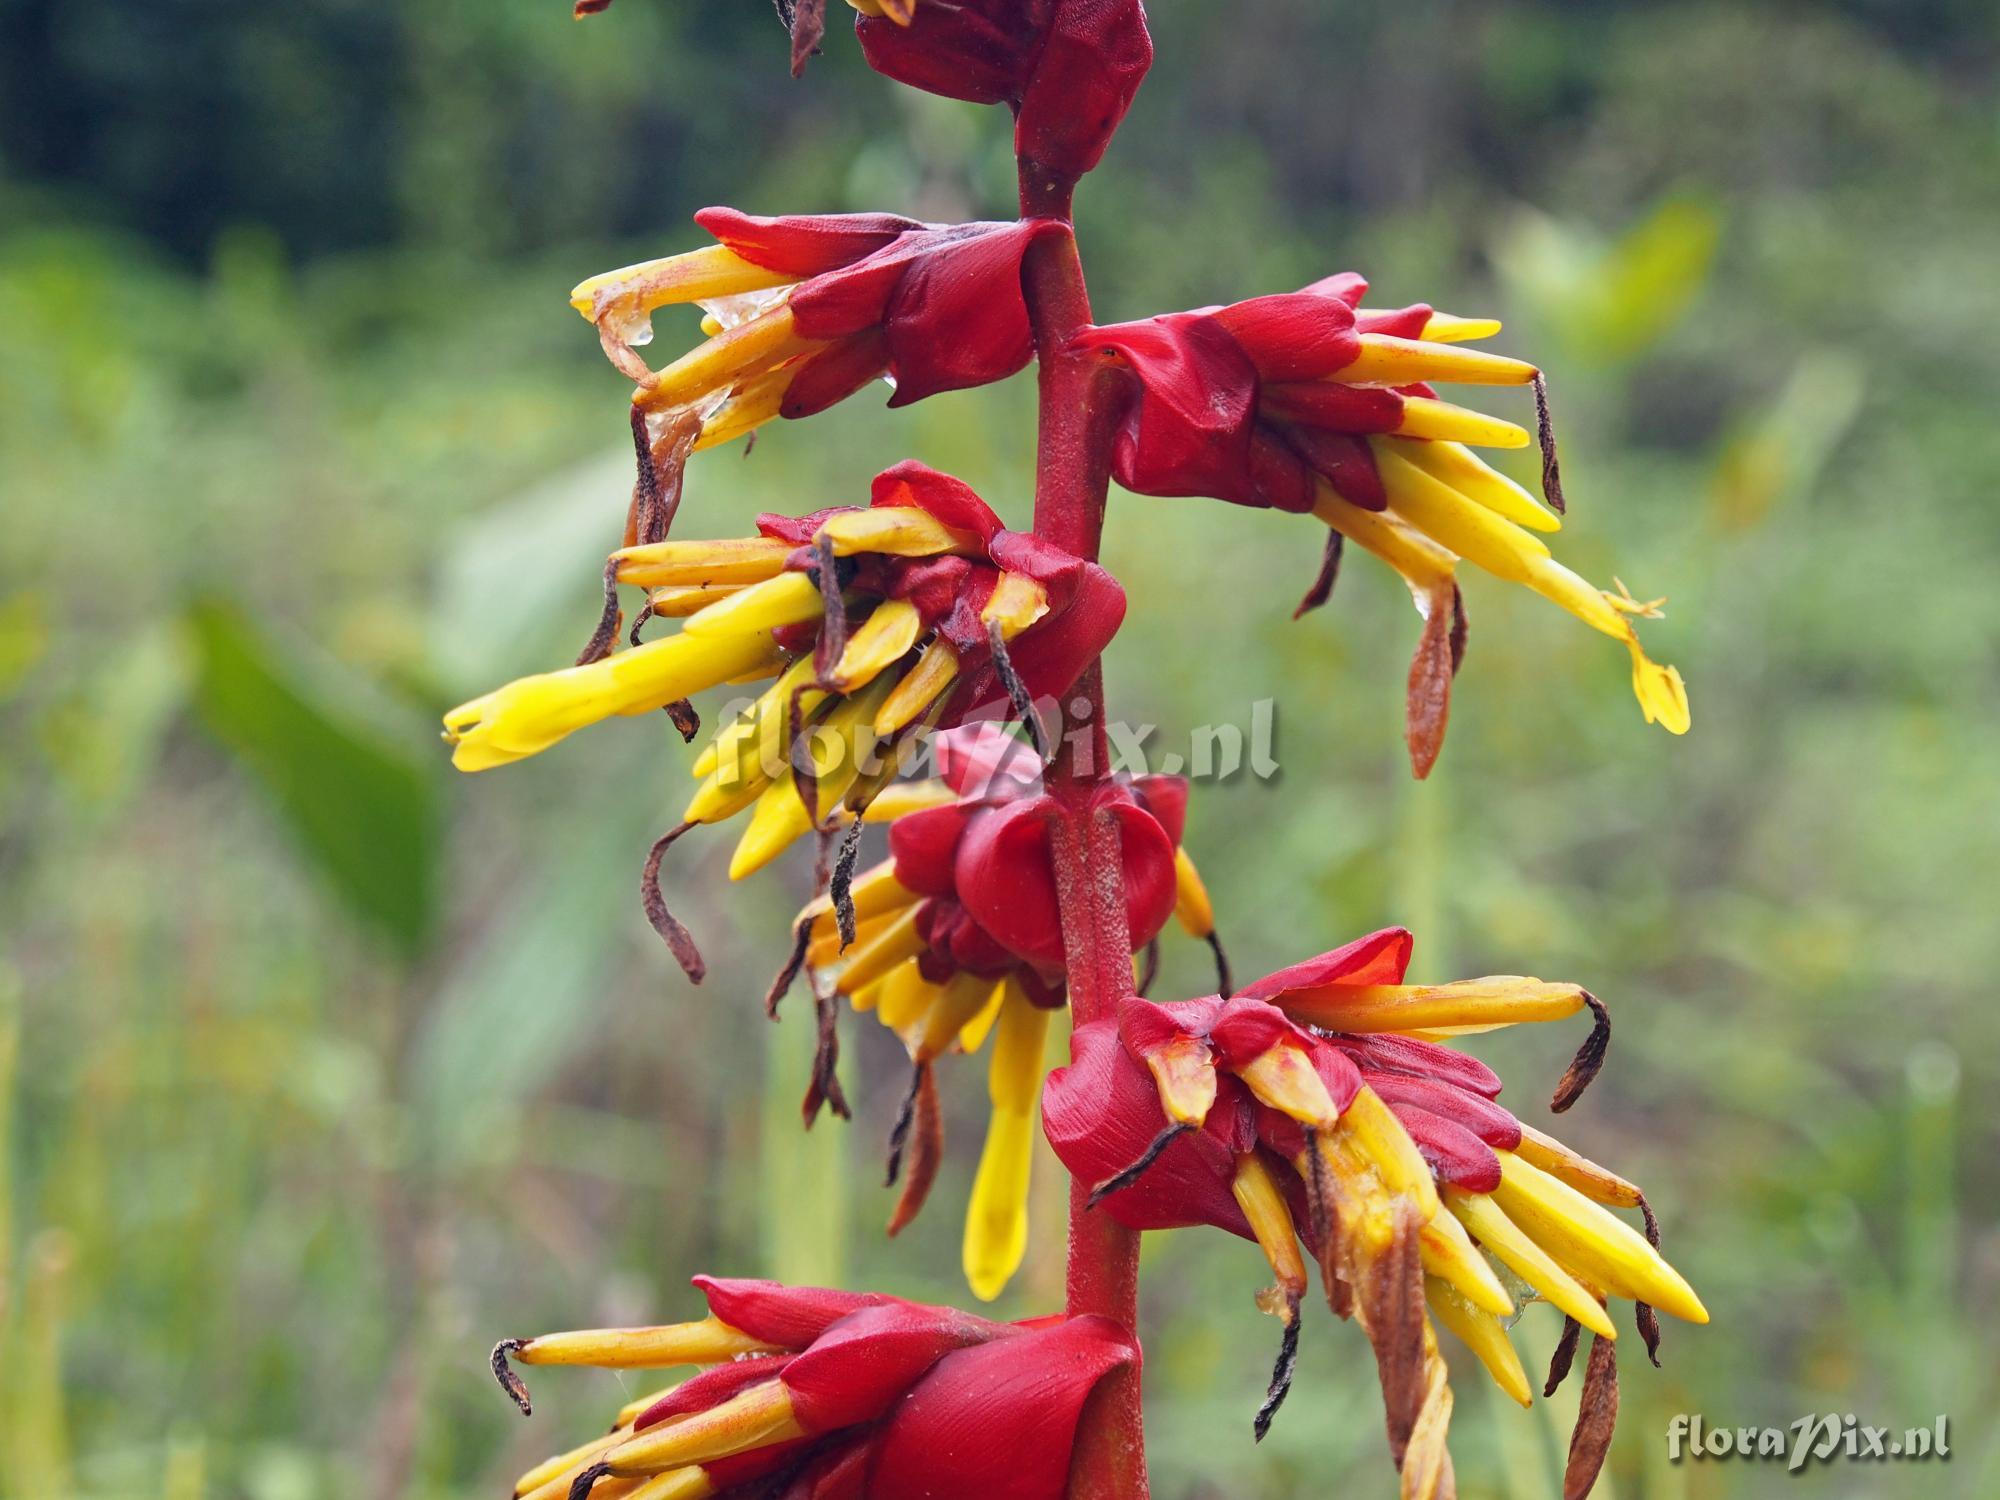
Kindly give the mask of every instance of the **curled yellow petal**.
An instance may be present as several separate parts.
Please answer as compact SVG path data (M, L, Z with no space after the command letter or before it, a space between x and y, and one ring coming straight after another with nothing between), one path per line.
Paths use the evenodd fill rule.
M879 791L868 804L863 814L863 821L870 823L891 823L912 813L958 801L958 794L946 783L933 779L893 781ZM880 735L880 715L878 711L876 733Z
M1339 1113L1323 1081L1302 1048L1282 1043L1272 1046L1235 1071L1259 1101L1307 1125L1323 1128L1332 1127Z
M1474 1353L1503 1392L1524 1408L1532 1405L1532 1386L1502 1323L1490 1312L1473 1304L1452 1284L1433 1276L1425 1277L1425 1298L1433 1314Z
M1048 594L1038 581L1019 573L1003 572L981 613L982 623L999 622L1003 636L1010 638L1019 634L1045 615L1048 608Z
M820 818L830 817L866 765L875 761L876 738L871 728L874 717L891 684L880 678L839 702L822 723L809 730L808 739L817 781L815 795ZM805 804L796 772L789 767L759 796L749 824L733 854L728 875L735 881L763 868L799 837L813 830L812 817Z
M781 414L785 397L800 365L795 361L748 377L734 385L725 399L704 418L693 451L705 451L745 436Z
M1198 1126L1204 1122L1218 1094L1217 1070L1207 1041L1199 1036L1181 1035L1142 1054L1155 1082L1164 1114L1176 1124Z
M738 591L739 585L689 585L660 587L649 591L648 601L652 614L660 618L684 618L726 598Z
M621 1413L619 1421L612 1431L597 1437L567 1452L550 1458L523 1473L514 1485L514 1496L523 1497L561 1480L566 1484L578 1474L597 1456L630 1436L632 1418Z

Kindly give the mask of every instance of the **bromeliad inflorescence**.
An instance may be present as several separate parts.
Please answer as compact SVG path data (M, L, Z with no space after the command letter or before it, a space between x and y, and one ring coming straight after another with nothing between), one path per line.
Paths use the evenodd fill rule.
M1425 623L1409 674L1405 739L1419 778L1436 762L1467 634L1459 562L1528 587L1627 648L1642 713L1678 735L1690 722L1681 674L1647 656L1636 629L1659 605L1593 586L1552 555L1564 507L1542 370L1474 347L1500 324L1414 307L1371 309L1360 277L1117 325L1095 326L1070 220L1071 198L1125 119L1153 56L1141 0L849 0L864 60L899 84L1011 112L1021 200L1017 219L939 225L891 213L759 216L717 206L695 216L714 243L587 279L571 296L624 376L638 470L596 627L575 665L512 682L445 715L457 766L480 771L534 755L597 720L634 716L697 737L696 695L731 686L749 691L692 759L693 794L643 865L643 907L692 980L705 965L663 895L663 857L691 829L744 818L728 874L744 878L810 837L820 857L766 1012L805 979L819 1037L803 1115L848 1114L837 1062L841 1003L892 1031L910 1064L889 1152L893 1234L924 1204L944 1151L938 1064L987 1049L990 1117L964 1220L963 1269L975 1296L997 1298L1024 1260L1037 1114L1073 1188L1066 1309L1013 1324L885 1296L700 1278L711 1316L693 1324L510 1338L494 1351L494 1372L526 1412L517 1364L701 1369L688 1381L625 1405L608 1433L534 1468L515 1487L521 1500L1146 1500L1136 1327L1140 1231L1206 1224L1257 1242L1276 1280L1258 1302L1282 1323L1281 1355L1253 1429L1260 1438L1289 1389L1312 1261L1331 1307L1368 1337L1406 1500L1449 1500L1452 1399L1440 1324L1524 1405L1531 1385L1506 1332L1520 1300L1550 1301L1566 1318L1547 1390L1593 1334L1563 1493L1581 1500L1606 1460L1617 1399L1611 1300L1630 1300L1648 1353L1658 1350L1657 1309L1701 1323L1706 1309L1658 1252L1658 1223L1640 1190L1502 1108L1499 1078L1457 1039L1516 1022L1592 1018L1551 1106L1564 1111L1604 1064L1609 1012L1582 988L1509 975L1427 986L1406 983L1410 935L1390 928L1240 988L1232 984L1206 889L1184 845L1188 784L1111 765L1100 656L1125 617L1125 591L1096 561L1110 477L1141 496L1192 496L1315 516L1328 528L1320 572L1298 612L1326 602L1347 540L1401 574ZM910 460L876 475L867 504L760 516L754 536L694 541L674 532L693 455L886 383L891 407L1012 377L1034 361L1041 403L1033 523L1011 528L964 483ZM1149 1000L1161 930L1174 918L1215 950L1216 994L1183 1002ZM1531 387L1537 431L1443 400L1440 386ZM825 40L827 0L779 0L795 75ZM646 358L656 313L698 307L702 340L658 366ZM1475 454L1540 443L1539 497ZM1071 1061L1043 1077L1054 1030L1067 1028ZM886 829L886 858L862 862L868 827ZM1081 727L1052 738L1043 704ZM628 627L622 589L644 596Z

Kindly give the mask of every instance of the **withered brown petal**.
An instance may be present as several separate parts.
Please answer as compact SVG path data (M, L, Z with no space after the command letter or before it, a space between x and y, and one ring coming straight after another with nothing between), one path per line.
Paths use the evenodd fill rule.
M1607 1006L1586 990L1581 997L1592 1012L1593 1022L1591 1031L1579 1048L1558 1083L1551 1100L1550 1110L1557 1113L1565 1112L1578 1100L1603 1067L1611 1038L1611 1023Z
M1615 1343L1595 1335L1587 1365L1577 1424L1572 1436L1564 1477L1563 1500L1581 1500L1590 1493L1608 1455L1619 1404Z
M1449 715L1451 685L1454 671L1451 620L1454 612L1449 601L1434 593L1409 672L1406 699L1406 736L1414 777L1424 779L1431 773L1442 747Z
M669 848L695 825L684 821L670 829L652 845L642 869L641 894L644 911L652 927L666 943L691 983L699 984L705 976L705 963L689 931L668 909L660 885L661 862Z
M1402 1203L1396 1209L1394 1230L1388 1247L1366 1273L1363 1286L1363 1321L1376 1355L1391 1453L1400 1469L1428 1390L1423 1282L1418 1225L1413 1205Z
M1537 433L1542 465L1542 486L1546 502L1559 514L1566 514L1566 501L1563 492L1545 376L1538 371L1532 382L1537 418Z
M910 1134L907 1171L902 1192L887 1225L887 1233L892 1237L913 1221L922 1208L936 1177L942 1159L943 1131L940 1106L932 1068L929 1063L918 1064L913 1104L914 1127Z
M1297 620L1307 613L1325 605L1330 598L1337 579L1344 547L1344 534L1329 527L1319 570L1314 580L1295 608L1292 618Z

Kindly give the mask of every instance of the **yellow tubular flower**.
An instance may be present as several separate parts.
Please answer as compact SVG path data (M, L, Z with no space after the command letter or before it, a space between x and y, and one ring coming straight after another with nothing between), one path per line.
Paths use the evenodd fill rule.
M1036 1111L1051 1010L1034 1005L1012 980L1004 982L994 1027L994 1048L988 1074L992 1113L967 1212L963 1251L964 1270L974 1295L987 1302L997 1298L1022 1261L1027 1243L1029 1170L1034 1148Z

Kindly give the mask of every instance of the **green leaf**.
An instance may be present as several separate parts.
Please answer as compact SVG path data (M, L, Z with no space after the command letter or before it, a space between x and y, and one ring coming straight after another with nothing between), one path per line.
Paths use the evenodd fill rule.
M268 793L305 854L357 917L389 938L406 957L415 958L426 948L436 919L441 844L438 777L415 745L400 744L347 696L329 690L227 603L207 599L191 605L186 616L196 658L195 706L204 725Z

